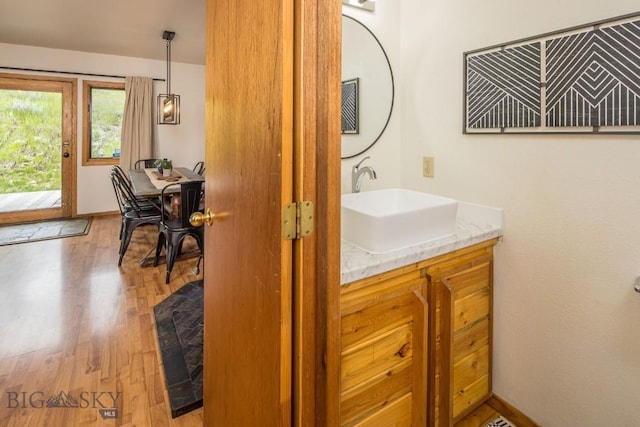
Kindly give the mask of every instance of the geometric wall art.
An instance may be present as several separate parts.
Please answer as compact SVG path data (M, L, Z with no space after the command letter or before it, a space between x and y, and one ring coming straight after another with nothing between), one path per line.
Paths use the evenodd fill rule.
M342 134L359 134L359 78L354 78L342 82L341 122L341 128Z
M470 52L464 54L465 79L464 116L463 133L640 133L640 20L637 13L557 32Z
M535 127L540 126L540 42L504 49L470 57L467 62L468 122L468 127L477 129L490 128L502 128Z

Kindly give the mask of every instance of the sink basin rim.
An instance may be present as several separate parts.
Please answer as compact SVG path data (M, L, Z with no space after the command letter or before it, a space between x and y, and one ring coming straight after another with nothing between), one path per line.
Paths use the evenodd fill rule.
M386 217L418 211L422 209L445 205L453 203L458 204L456 200L442 196L405 189L397 188L374 190L366 192L342 194L341 207L358 212L362 214L377 217ZM410 197L421 199L419 200L409 200Z
M455 233L458 202L454 199L432 194L397 188L357 193L343 194L341 206L342 218L341 232L344 240L370 253L386 253L450 236Z

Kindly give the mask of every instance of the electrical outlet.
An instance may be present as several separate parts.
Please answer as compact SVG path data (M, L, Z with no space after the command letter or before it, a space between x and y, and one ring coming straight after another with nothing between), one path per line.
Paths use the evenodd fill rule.
M425 156L423 158L423 176L426 177L433 178L434 176L434 158Z

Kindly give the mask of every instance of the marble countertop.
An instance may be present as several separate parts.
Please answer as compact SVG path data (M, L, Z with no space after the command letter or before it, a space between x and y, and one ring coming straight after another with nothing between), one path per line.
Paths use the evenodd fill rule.
M341 241L341 284L345 284L411 264L498 237L502 236L502 209L463 202L458 202L458 208L455 234L399 250L378 254L367 252L344 240Z

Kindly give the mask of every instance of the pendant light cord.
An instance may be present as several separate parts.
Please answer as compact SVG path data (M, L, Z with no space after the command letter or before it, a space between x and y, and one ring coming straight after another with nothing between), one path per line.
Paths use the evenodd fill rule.
M171 40L167 40L167 95L171 94L170 85L171 79L170 77L171 69L170 65L171 61Z

